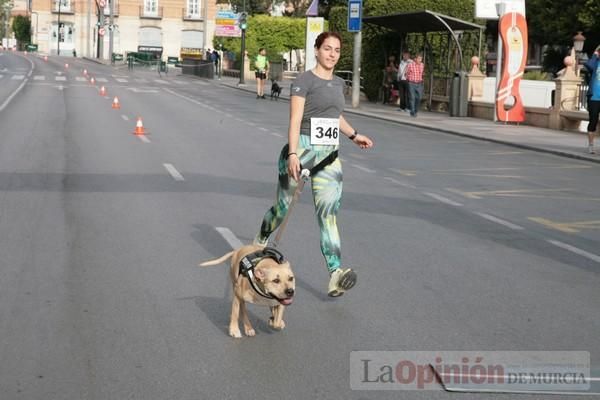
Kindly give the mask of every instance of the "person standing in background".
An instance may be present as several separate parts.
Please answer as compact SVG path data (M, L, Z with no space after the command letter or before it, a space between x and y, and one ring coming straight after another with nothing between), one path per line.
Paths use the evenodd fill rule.
M255 75L257 83L257 98L265 99L264 88L265 82L268 76L269 67L269 63L266 55L266 51L264 48L260 48L259 53L256 57L255 62Z
M424 73L424 65L422 62L422 54L417 54L413 63L409 64L406 69L406 77L409 85L410 101L410 114L412 117L416 117L419 109L424 87L423 83Z
M398 70L397 78L399 95L400 99L400 110L406 112L408 111L410 98L408 82L406 76L406 70L409 64L413 63L413 61L410 57L410 52L403 52L402 59L399 65Z

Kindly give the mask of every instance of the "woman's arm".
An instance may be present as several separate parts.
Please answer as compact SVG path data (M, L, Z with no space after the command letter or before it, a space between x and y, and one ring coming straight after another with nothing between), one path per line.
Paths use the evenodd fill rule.
M354 142L355 144L364 149L371 148L373 144L372 140L367 136L362 134L358 134L355 129L351 127L351 126L345 119L342 114L340 117L340 131L346 136Z
M293 177L294 180L298 180L300 169L300 162L297 153L298 144L299 140L301 123L305 104L305 98L298 96L292 96L290 102L290 120L288 134L288 141L289 145L288 156L288 174Z

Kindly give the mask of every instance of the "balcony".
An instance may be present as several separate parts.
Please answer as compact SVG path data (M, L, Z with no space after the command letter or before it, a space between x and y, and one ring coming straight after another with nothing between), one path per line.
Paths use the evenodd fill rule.
M162 19L163 17L163 7L156 7L156 9L151 11L144 8L146 7L143 6L139 6L139 14L140 18L149 19Z
M118 16L119 14L119 3L115 3L114 6L113 14L114 16ZM103 9L104 15L105 16L109 16L110 14L110 7L109 5L105 5L107 6Z
M75 12L74 2L62 0L63 1L51 0L51 12L54 14L58 14L59 12L62 14L74 14ZM59 8L60 5L60 10Z
M182 12L182 19L185 21L203 21L204 19L202 15L200 14L195 14L191 13L189 9L183 7Z

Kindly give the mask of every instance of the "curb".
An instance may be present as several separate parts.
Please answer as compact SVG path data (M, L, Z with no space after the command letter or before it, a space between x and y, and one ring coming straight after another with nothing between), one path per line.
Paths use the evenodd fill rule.
M376 119L403 125L415 127L432 131L444 133L473 139L501 144L517 148L569 158L596 163L600 163L600 158L593 158L582 154L578 154L565 151L547 148L536 147L531 145L523 144L470 134L458 131L425 125L408 121L403 121L384 116L376 115L363 111L345 107L344 112L365 117ZM235 86L225 83L220 83L224 86L243 91L254 93L254 90L250 90L244 87ZM289 98L283 96L279 99L289 101Z

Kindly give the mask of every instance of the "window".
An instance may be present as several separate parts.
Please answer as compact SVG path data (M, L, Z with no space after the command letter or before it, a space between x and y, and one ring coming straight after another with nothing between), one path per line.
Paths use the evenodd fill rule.
M144 15L158 15L158 0L144 0Z
M54 3L54 10L57 11L63 11L67 12L70 11L71 7L71 1L69 0L55 0ZM60 10L59 8L60 6Z
M187 12L188 16L192 17L196 17L200 16L200 1L198 0L187 0Z

